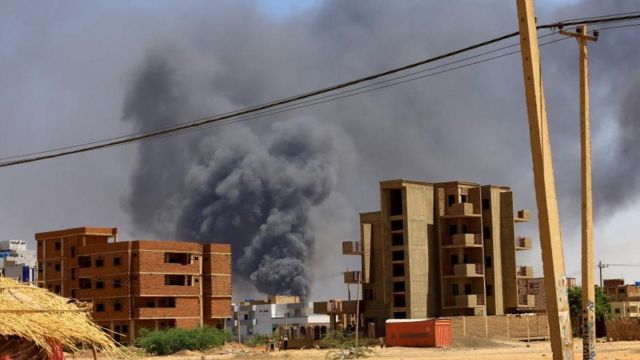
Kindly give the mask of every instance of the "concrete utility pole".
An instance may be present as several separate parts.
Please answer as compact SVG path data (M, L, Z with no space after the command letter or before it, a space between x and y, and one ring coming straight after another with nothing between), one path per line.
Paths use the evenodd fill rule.
M591 159L590 123L589 104L588 61L587 41L597 41L597 33L592 36L587 35L587 25L581 25L577 27L576 32L559 31L564 35L573 37L577 39L580 49L580 128L581 150L581 175L582 197L582 322L583 360L594 360L596 355L595 348L596 337L595 328L595 297L594 264L592 221L592 182Z
M517 0L517 7L524 77L526 101L530 132L530 137L540 237L542 252L547 308L553 359L558 360L573 360L573 342L564 265L563 252L552 159L545 105L533 0Z

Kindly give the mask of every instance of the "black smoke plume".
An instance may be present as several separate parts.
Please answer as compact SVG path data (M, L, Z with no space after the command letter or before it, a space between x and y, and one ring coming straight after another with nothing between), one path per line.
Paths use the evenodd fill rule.
M336 129L308 118L291 120L275 123L261 138L248 127L235 126L208 134L197 134L193 137L141 144L137 170L132 179L133 190L127 206L137 224L169 237L172 233L180 239L207 242L231 243L233 247L233 263L234 275L250 281L258 291L268 294L286 294L308 296L310 289L309 261L313 258L314 236L309 219L309 210L325 201L333 191L336 181ZM138 130L166 126L185 116L187 102L180 94L181 88L171 67L157 55L147 60L136 76L127 95L125 118L133 122Z

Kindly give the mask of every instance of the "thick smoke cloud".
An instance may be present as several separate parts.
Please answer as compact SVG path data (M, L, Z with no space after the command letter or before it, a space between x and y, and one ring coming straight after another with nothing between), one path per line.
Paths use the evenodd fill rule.
M423 59L517 29L514 1L317 1L293 15L276 16L255 6L268 2L240 0L149 3L113 2L58 2L38 4L8 0L0 4L0 62L9 70L0 72L1 155L30 152L156 128L250 106ZM535 209L520 56L516 54L410 83L312 107L209 130L4 170L0 179L0 223L7 237L31 239L34 232L89 224L121 227L122 238L152 238L213 241L196 219L187 219L184 214L197 212L196 197L207 193L192 187L197 177L194 169L207 163L203 155L223 150L206 141L213 136L229 150L237 137L252 139L248 145L266 151L282 130L272 128L273 122L302 117L317 119L322 126L298 119L314 134L327 125L347 141L337 140L332 154L336 185L325 200L309 207L306 230L294 232L302 243L310 233L315 239L306 266L322 296L341 296L345 286L333 275L346 267L358 266L356 257L339 256L339 240L358 239L357 213L379 209L379 180L403 177L431 181L458 179L512 186L517 207ZM590 44L594 190L597 259L633 263L633 252L614 252L634 245L633 220L625 221L606 239L603 227L611 218L633 219L626 211L638 214L638 94L640 51L637 26L601 32L599 42ZM579 231L578 50L574 39L543 46L541 51L556 176L569 274L579 269ZM636 0L609 2L593 0L553 2L535 1L539 23L637 10ZM239 299L249 293L254 264L239 265L246 246L261 235L258 227L250 241L223 239L235 244L237 260L234 295ZM540 267L540 253L519 254L519 263ZM518 227L518 235L537 236L536 221Z
M308 296L310 288L310 276L308 262L313 257L314 235L309 223L309 211L326 200L334 189L336 180L336 153L333 130L308 119L304 121L296 120L276 123L267 135L260 138L246 128L233 129L206 139L200 144L194 165L186 175L185 203L177 227L179 237L201 241L231 242L235 250L235 266L236 274L250 279L260 292L268 294L288 294Z
M337 139L341 138L334 126L324 125L311 119L295 119L274 124L265 136L259 137L248 127L238 126L208 135L198 134L187 141L180 139L144 144L140 147L139 168L132 178L132 190L128 208L135 222L143 227L193 241L231 243L233 247L233 266L235 275L249 281L262 293L308 296L311 288L309 262L313 257L315 236L309 220L309 212L330 197L336 183ZM187 101L181 93L181 87L175 72L161 54L155 54L147 59L132 82L125 104L125 119L134 123L139 131L170 125L189 111L184 107Z

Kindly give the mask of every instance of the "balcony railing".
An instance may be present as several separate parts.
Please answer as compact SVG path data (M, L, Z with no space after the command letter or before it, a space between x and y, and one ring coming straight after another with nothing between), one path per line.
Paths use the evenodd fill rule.
M467 277L471 277L482 276L484 273L484 268L483 264L455 264L453 265L449 265L444 267L443 272L444 276Z
M478 234L466 233L461 234L455 234L448 238L443 241L443 246L469 247L482 246L482 237Z
M467 294L463 295L455 295L449 298L445 302L445 307L467 308L471 308L483 306L485 305L485 301L484 294Z
M362 280L361 271L347 271L349 272L344 272L344 282L347 284L356 284L363 281Z
M481 215L474 212L474 208L473 203L465 202L460 203L455 203L447 207L445 215L451 217L462 217L475 216L479 217Z
M524 294L522 295L518 295L518 306L524 306L529 307L534 306L535 302L535 296L530 294Z
M528 222L530 219L530 210L526 209L523 209L518 211L515 218L514 217L515 222Z
M342 243L342 254L345 255L362 255L362 246L360 241L345 241L343 242Z
M517 269L517 276L522 277L533 277L533 267L531 266L519 266Z
M516 250L528 250L532 248L532 243L531 238L527 237L520 237L516 238Z

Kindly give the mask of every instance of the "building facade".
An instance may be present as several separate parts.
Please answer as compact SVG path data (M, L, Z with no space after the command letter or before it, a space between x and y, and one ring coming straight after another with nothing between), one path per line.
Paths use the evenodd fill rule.
M624 318L640 318L640 282L633 285L625 284L623 279L605 279L603 282L603 288L610 301L612 312L615 317Z
M232 330L234 337L242 342L256 335L267 336L272 336L276 333L282 333L286 331L291 340L300 339L319 340L326 335L329 325L329 316L325 314L315 314L310 303L301 302L298 296L271 296L266 300L250 300L234 305L233 323L227 326Z
M192 328L202 324L223 328L231 314L230 310L232 293L231 278L231 247L227 244L205 244L149 240L119 241L117 228L82 227L41 233L36 233L39 285L63 296L93 303L93 319L100 325L116 333L115 337L118 342L131 343L142 328L155 329L174 327Z
M534 295L519 290L518 282L533 277L533 267L517 264L516 252L531 249L531 238L516 236L514 224L529 221L530 214L527 209L514 213L512 191L506 187L457 181L440 183L431 183L399 179L380 182L380 211L360 214L361 241L343 243L343 254L361 256L362 270L345 273L345 283L362 283L362 303L363 319L366 324L374 323L377 335L383 333L385 319L422 318L459 315L497 315L530 310L534 305Z
M36 270L35 272L36 258L35 251L28 249L25 240L5 240L0 242L0 275L17 280L22 282L33 283L36 281Z

